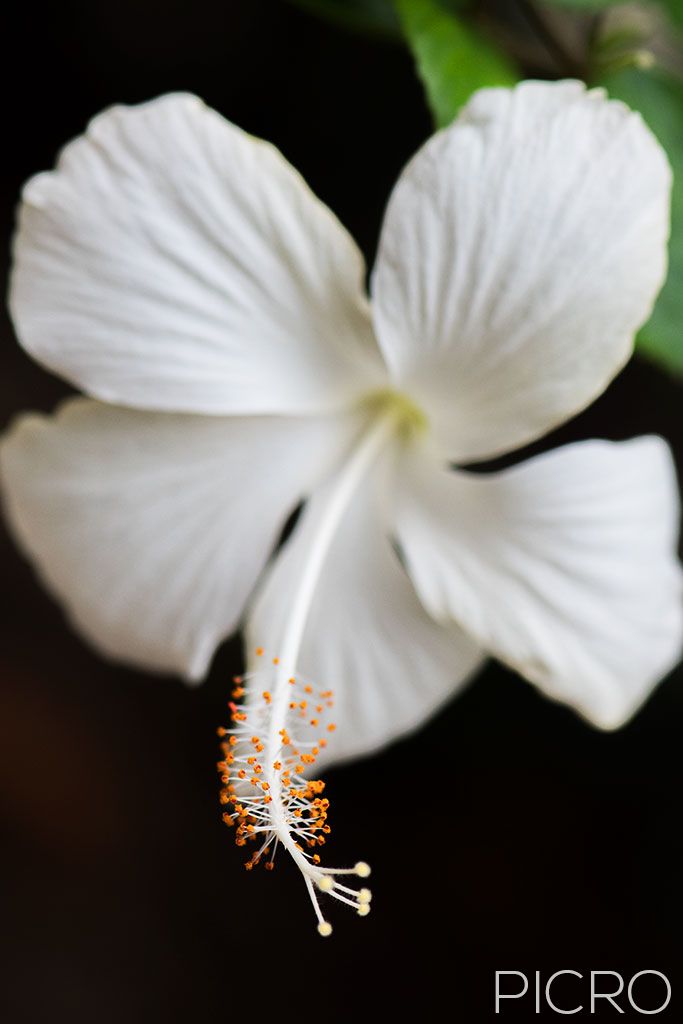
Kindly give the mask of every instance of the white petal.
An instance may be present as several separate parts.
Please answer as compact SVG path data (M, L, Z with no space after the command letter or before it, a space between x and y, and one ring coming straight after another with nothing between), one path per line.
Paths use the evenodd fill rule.
M504 471L486 476L453 473L416 458L412 463L397 513L398 534L410 573L426 608L440 621L458 621L488 650L526 676L550 697L571 705L589 720L605 729L617 727L630 717L660 679L679 660L683 633L682 581L676 553L679 514L676 479L668 447L659 437L645 437L622 443L592 441L566 446Z
M369 322L362 257L349 235L275 148L243 132L192 96L172 94L136 107L113 107L94 119L85 135L66 147L54 172L38 175L27 184L23 195L11 288L11 308L22 345L40 361L97 398L131 406L181 412L246 413L317 412L346 402L368 383L380 361Z
M31 415L20 418L0 448L0 466L9 518L19 544L33 561L49 589L63 602L76 626L102 653L155 670L179 672L195 680L203 677L217 644L234 630L245 602L292 509L327 470L348 438L348 421L269 417L244 419L149 413L105 406L95 401L80 399L67 403L54 418Z
M335 703L332 715L337 728L322 759L328 764L376 750L407 731L415 729L463 685L482 661L478 647L456 627L436 625L425 613L390 544L376 506L376 495L367 487L355 496L325 561L305 630L298 670L315 684L334 691ZM301 576L313 536L325 510L328 486L313 497L291 538L280 553L260 589L247 626L247 642L251 650L260 645L276 655L280 647L292 595Z
M450 460L464 462L492 456L534 439L590 403L630 357L634 333L646 319L665 276L671 175L665 154L637 114L576 82L548 83L530 82L511 90L495 89L477 93L452 126L434 136L412 160L396 186L386 215L373 282L375 320L379 341L396 382L422 403Z

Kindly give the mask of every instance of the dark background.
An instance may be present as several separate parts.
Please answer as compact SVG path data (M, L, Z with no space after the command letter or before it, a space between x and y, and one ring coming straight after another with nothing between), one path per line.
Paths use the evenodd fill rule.
M681 755L683 680L680 671L663 684L635 721L616 735L599 734L498 666L490 666L469 690L418 734L373 758L328 774L334 832L328 862L371 861L374 913L363 921L339 907L332 939L321 941L298 873L282 857L275 873L244 873L241 854L220 822L214 761L229 677L241 664L235 641L220 650L206 686L195 690L106 664L80 644L2 531L0 557L4 610L0 624L0 881L1 893L0 1020L5 1024L186 1024L226 1019L369 1021L378 1013L423 1018L433 1013L470 1024L492 1020L494 970L616 970L625 975L648 968L666 972L675 988L671 1007L657 1019L680 1019L683 1003L681 959ZM115 101L137 102L169 90L190 89L249 131L273 140L344 221L372 260L384 203L400 167L430 131L430 123L409 57L399 47L335 30L279 2L181 0L72 1L14 6L2 31L4 157L0 161L4 271L18 189L28 175L52 165L57 150L101 108ZM593 409L544 442L659 431L683 454L680 386L646 363L634 361ZM23 356L4 317L0 350L0 427L26 406L50 410L67 389ZM530 1002L523 1013L507 1007L499 1019L538 1019ZM566 1005L576 1005L577 982L565 986Z

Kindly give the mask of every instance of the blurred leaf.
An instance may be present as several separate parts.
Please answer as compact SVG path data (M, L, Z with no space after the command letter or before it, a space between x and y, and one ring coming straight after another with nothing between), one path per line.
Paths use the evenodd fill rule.
M645 71L630 69L602 80L610 94L623 100L632 108L639 110L666 150L674 172L674 184L672 202L672 224L669 254L669 275L650 320L641 331L638 341L640 351L678 374L683 374L683 96L683 83L668 77L662 70Z
M289 0L293 5L332 22L355 30L393 36L400 36L400 24L391 0Z
M405 36L415 58L419 76L424 86L435 123L440 128L451 122L473 91L484 86L513 84L518 78L512 64L489 43L436 0L394 0Z
M662 0L662 5L667 11L674 21L683 26L683 0Z

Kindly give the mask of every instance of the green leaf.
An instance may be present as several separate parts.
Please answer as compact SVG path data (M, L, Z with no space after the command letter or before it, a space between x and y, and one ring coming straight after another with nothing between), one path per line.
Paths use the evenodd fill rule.
M612 96L621 99L634 109L639 110L667 152L674 174L671 235L669 251L669 274L652 316L639 335L638 344L640 351L677 374L683 374L683 95L683 83L669 77L659 69L648 71L629 69L602 81Z
M674 22L678 23L678 25L683 25L683 0L662 0L662 4Z
M358 31L396 37L400 37L400 23L393 6L392 0L289 0L293 5L336 24Z
M473 91L484 86L514 84L518 77L512 64L489 43L436 0L394 0L404 33L415 59L419 76L425 89L429 105L438 128L449 124Z

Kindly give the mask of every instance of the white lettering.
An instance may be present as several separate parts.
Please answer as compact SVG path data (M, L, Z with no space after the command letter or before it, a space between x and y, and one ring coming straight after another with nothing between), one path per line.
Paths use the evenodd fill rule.
M496 971L495 980L495 1014L500 1013L500 999L516 999L524 996L528 990L528 979L521 971ZM504 975L515 975L524 980L524 987L520 992L516 993L508 994L500 992L500 978Z
M623 979L619 973L614 971L591 971L591 1013L595 1014L595 1003L596 999L601 998L607 999L610 1003L618 1012L623 1014L624 1010L615 1002L613 997L620 995L623 991L624 987L624 983ZM619 979L619 986L616 991L609 993L600 993L595 990L595 979L599 976L603 976L608 975Z
M546 984L545 991L546 1002L552 1010L558 1013L568 1015L578 1013L583 1009L583 1004L573 1009L562 1009L555 1005L550 996L550 988L555 979L561 975L570 974L582 979L583 975L576 971L572 970L561 970L554 973L548 980Z
M657 971L651 970L643 970L634 975L631 979L628 986L628 998L631 1005L636 1011L642 1014L657 1014L667 1007L671 999L671 987L669 982L665 975ZM648 1010L644 1009L637 1005L633 997L633 987L636 980L642 976L650 974L662 979L666 987L666 998L663 1004L657 1008Z

